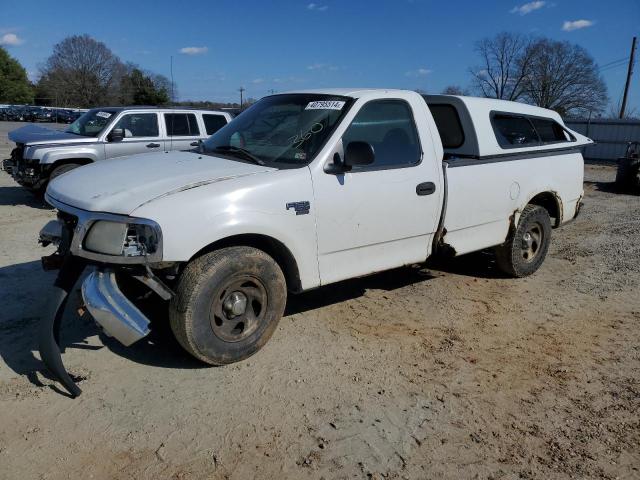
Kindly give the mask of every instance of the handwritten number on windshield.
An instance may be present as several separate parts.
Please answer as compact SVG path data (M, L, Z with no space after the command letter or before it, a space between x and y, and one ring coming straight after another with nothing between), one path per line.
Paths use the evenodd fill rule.
M310 138L314 134L318 133L324 129L323 124L319 123L314 123L309 130L305 133L296 134L288 139L286 143L291 143L293 148L300 148L304 142Z

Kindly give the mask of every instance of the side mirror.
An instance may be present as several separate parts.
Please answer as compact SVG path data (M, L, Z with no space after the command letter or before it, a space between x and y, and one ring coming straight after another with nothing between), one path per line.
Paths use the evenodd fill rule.
M363 166L372 164L375 159L375 154L373 146L367 142L357 141L353 141L348 144L345 151L344 160L343 165L344 163L345 170L350 170L355 166Z
M112 129L108 136L108 140L111 142L118 142L122 140L125 136L125 134L124 129L119 128L115 128L113 129Z

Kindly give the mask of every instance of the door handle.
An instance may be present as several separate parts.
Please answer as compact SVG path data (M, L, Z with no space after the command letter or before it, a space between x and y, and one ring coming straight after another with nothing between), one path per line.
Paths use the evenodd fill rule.
M194 146L195 147L199 145L199 141L193 141L195 142L191 142L190 145L190 146Z
M145 146L148 148L155 148L160 147L160 144L156 143L150 143Z
M431 182L424 182L419 184L416 187L416 194L420 196L429 195L434 193L436 189L435 183Z

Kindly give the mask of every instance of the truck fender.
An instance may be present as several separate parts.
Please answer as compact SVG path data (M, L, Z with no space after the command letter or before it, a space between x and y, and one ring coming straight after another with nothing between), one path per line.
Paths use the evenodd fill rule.
M527 201L513 213L512 218L513 225L517 225L521 213L525 206L529 204L537 205L545 208L554 220L552 224L554 228L559 226L562 224L563 216L563 203L559 194L551 188L547 188L537 193L529 195Z
M98 160L98 156L94 149L78 147L72 150L67 148L63 149L55 149L45 152L40 159L40 165L52 165L61 161L68 163L82 163L84 164L93 162ZM74 160L79 160L81 161L74 162Z
M230 224L218 223L215 238L210 237L201 243L191 258L192 259L211 250L228 246L251 246L262 250L274 258L283 270L290 290L297 292L319 286L320 282L316 256L315 244L311 250L304 252L304 246L297 245L295 239L284 233L271 228L259 222L257 217L247 219L247 223L241 224Z

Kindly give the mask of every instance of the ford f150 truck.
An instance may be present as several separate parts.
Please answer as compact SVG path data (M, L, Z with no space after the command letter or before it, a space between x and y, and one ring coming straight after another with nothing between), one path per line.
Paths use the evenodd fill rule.
M228 123L233 118L228 112L189 109L138 107L108 107L92 109L81 116L62 132L34 125L25 126L9 133L9 139L16 143L16 147L3 165L19 184L33 191L43 192L49 180L80 166L105 159L143 153L190 149Z
M151 154L99 162L57 177L47 188L46 200L58 210L58 219L44 227L40 241L58 243L58 252L45 260L44 265L61 265L51 317L42 324L41 357L76 396L79 391L64 370L52 332L67 294L86 265L92 266L80 289L87 309L108 334L128 346L148 335L151 323L122 286L133 282L165 301L171 328L184 350L206 363L220 365L243 360L261 348L273 333L284 311L288 291L294 293L400 266L421 263L437 251L456 256L494 246L499 267L514 278L532 274L541 266L548 249L552 230L577 216L583 193L583 159L579 149L592 141L566 127L557 113L519 103L457 96L422 96L412 91L331 89L266 96L192 151Z

